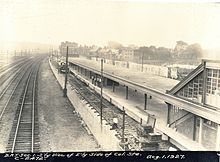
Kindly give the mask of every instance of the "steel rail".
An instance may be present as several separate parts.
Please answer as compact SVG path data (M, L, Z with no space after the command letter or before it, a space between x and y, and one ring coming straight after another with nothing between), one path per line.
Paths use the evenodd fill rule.
M13 88L11 93L2 111L1 110L0 119L1 120L6 108L8 105L8 104L12 97L15 91L20 83L22 79L25 74L24 72L21 77L18 81L14 88ZM17 79L17 77L18 77L20 73L22 73L22 71L16 75L18 76L13 80L13 82L16 78ZM9 87L12 83L11 81L11 83L8 87L7 85L7 90ZM0 98L4 95L3 93ZM25 68L24 66L23 68Z
M1 67L0 68L0 73L5 70L7 70L7 67L12 65L16 65L15 64L23 61L29 59L29 57L24 57L26 58L21 58L16 61L13 62L5 65Z
M21 60L20 60L12 63L8 65L2 69L0 69L0 76L4 75L6 72L14 68L15 68L20 65L24 62L31 59L27 58L26 58ZM9 68L7 67L10 66Z
M38 66L34 80L33 90L31 91L33 91L32 95L33 93L32 99L32 103L33 101L32 106L32 142L31 151L33 154L34 150L34 141L35 143L34 138L35 124L35 101L36 95L35 97L36 90L36 86L38 75L40 65L39 63L39 66Z
M11 152L11 153L19 151L26 152L32 152L37 151L35 150L39 148L38 141L39 141L37 136L38 132L36 132L38 127L39 126L35 125L37 118L36 116L37 112L35 106L36 90L36 86L39 68L41 63L42 57L38 57L36 61L35 60L33 65L31 62L31 66L27 67L28 70L23 73L26 74L24 81L25 85L22 89L23 89L23 91L20 97L20 101L17 108L12 128L10 135L8 144L7 148L7 152Z
M34 117L35 115L34 110L35 112L35 94L36 82L37 74L35 77L33 89L32 104L32 135L31 139L32 137L31 150L32 154L34 151L34 133L35 121Z
M22 69L26 66L27 66L28 63L22 66L14 72L12 73L16 73L15 74L11 80L1 93L0 98L1 99L4 95L5 93L13 82L13 80L14 82L16 78L17 80L17 78L21 72L22 72L21 69ZM20 73L19 72L20 70Z
M24 94L22 99L21 108L19 114L18 121L16 126L16 130L15 133L12 147L11 151L13 154L15 147L16 141L19 127L22 113L25 101L25 99L27 92L31 76L33 72L34 71L31 71L28 77L28 78L25 88Z

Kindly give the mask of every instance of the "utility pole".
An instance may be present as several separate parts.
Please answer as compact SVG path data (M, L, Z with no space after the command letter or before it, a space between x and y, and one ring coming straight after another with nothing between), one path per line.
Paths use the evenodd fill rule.
M59 74L59 69L58 56L58 51L55 51L55 52L57 55L57 66L58 72Z
M51 49L50 49L53 60L54 60L53 51L52 47Z
M124 144L125 140L124 136L125 126L125 111L123 106L123 121L122 125L123 123L122 128L122 141Z
M65 82L63 92L63 96L66 97L67 97L67 86L66 88L67 84L67 80L68 68L68 47L67 45L66 59L66 63L65 67L66 65L65 69L66 67L65 72Z
M103 94L102 96L103 90L103 59L101 59L101 92L100 105L100 116L101 126L102 124L102 111L103 107L101 106L103 106L102 102Z

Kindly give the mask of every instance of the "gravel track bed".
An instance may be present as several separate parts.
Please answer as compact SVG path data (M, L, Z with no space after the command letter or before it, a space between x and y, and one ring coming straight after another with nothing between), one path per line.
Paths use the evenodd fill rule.
M19 102L20 97L18 96L21 96L23 89L25 85L25 82L27 78L27 75L24 75L24 77L22 79L21 83L20 83L12 96L12 97L8 105L5 110L4 114L3 115L1 120L0 118L0 152L3 153L7 150L6 149L8 142L10 132L13 124L13 120L16 112L17 106ZM3 107L1 107L0 110L1 113L3 108ZM27 73L24 69L23 73ZM18 80L17 78L16 81ZM7 95L9 95L8 93Z
M47 60L45 59L40 68L38 82L38 107L39 119L40 143L40 147L41 147L40 151L47 152L60 152L83 151L95 151L100 150L97 143L92 135L89 135L85 128L83 127L83 123L81 119L78 114L74 111L74 107L73 107L68 99L63 97L62 89L55 78L50 68Z

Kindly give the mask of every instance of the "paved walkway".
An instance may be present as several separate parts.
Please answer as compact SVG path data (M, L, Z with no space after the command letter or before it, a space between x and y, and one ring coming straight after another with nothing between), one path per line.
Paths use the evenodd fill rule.
M162 92L166 92L166 90L169 90L176 85L179 81L177 80L172 79L154 75L147 74L147 73L132 71L129 69L124 68L120 67L121 68L108 64L104 64L104 71L108 73L111 73L117 76L119 76L137 83L139 83L146 87L153 88ZM72 61L77 62L81 64L85 65L98 70L99 68L100 70L100 63L95 61L90 60L81 58L71 58L69 59L70 63Z

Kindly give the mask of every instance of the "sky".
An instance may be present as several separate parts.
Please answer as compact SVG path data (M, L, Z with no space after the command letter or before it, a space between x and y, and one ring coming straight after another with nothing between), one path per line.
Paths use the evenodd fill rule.
M11 41L26 41L53 44L58 44L62 41L74 41L80 44L92 45L93 44L101 46L107 45L107 41L114 41L122 43L124 45L134 44L140 46L147 46L154 45L160 47L174 48L177 40L182 40L189 44L198 43L205 49L220 48L220 3L215 3L205 2L201 3L195 2L180 2L182 3L160 2L154 3L145 1L123 0L0 0L0 42Z

